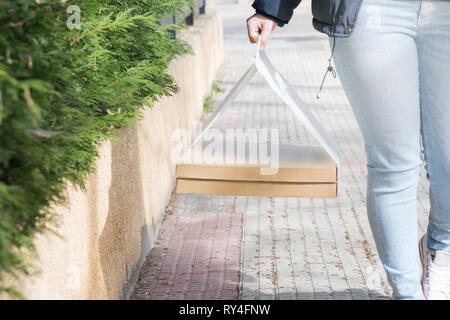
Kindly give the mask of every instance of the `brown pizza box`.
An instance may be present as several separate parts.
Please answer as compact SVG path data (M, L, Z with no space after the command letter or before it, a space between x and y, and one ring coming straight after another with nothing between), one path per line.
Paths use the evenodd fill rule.
M185 156L183 161L177 165L176 172L177 182L176 193L210 194L219 195L251 196L280 197L334 198L337 194L338 176L338 167L325 150L320 147L312 146L300 146L280 144L266 144L264 151L267 151L264 164L259 163L257 159L250 157L250 150L260 150L261 144L245 142L240 148L246 152L237 152L238 147L234 147L232 152L227 152L227 141L217 144L216 150L222 150L220 154L229 156L227 160L222 156L216 157L217 152L206 152L207 148L203 143L201 147L195 145Z
M335 198L337 195L337 183L296 183L243 181L221 180L184 179L177 179L177 193L203 194L220 195L245 196L270 197L292 197L315 198Z

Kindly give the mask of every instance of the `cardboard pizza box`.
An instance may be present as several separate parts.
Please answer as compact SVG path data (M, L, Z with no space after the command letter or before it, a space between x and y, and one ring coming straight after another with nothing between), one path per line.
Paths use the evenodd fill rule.
M178 164L176 170L177 181L176 192L181 193L249 196L282 197L333 198L337 196L338 166L323 148L314 146L299 146L279 144L268 144L263 150L273 151L265 157L265 164L258 161L259 150L260 144L245 142L239 153L237 146L227 152L227 145L238 145L224 141L215 144L223 147L212 153L205 152L206 147L203 145L192 148L190 152L185 155L184 161ZM255 151L253 155L250 151Z

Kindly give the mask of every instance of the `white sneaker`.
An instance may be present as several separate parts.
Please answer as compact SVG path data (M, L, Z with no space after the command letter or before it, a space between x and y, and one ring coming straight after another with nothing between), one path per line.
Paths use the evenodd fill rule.
M423 269L422 280L422 284L424 295L427 300L450 300L450 253L442 251L436 251L434 258L431 254L426 245L426 235L424 235L419 242L419 251Z

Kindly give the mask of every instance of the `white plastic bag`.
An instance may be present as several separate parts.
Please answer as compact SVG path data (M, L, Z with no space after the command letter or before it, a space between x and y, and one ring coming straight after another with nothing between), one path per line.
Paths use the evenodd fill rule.
M213 124L225 109L250 81L257 72L261 74L268 84L277 94L290 108L296 117L305 125L306 129L310 132L320 145L329 155L335 162L338 168L340 165L340 153L337 145L307 106L297 94L281 73L277 71L270 61L265 51L260 51L260 38L258 38L257 50L255 55L254 62L232 89L220 105L210 117L204 126L202 132L197 135L185 153L186 155L194 145L202 138L205 133Z

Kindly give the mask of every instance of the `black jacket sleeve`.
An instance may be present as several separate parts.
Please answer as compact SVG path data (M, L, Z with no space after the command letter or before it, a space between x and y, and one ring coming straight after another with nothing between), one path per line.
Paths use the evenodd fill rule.
M292 17L294 9L300 4L301 0L255 0L252 6L259 13L267 16L277 22L279 26L283 26L285 24L289 22Z

